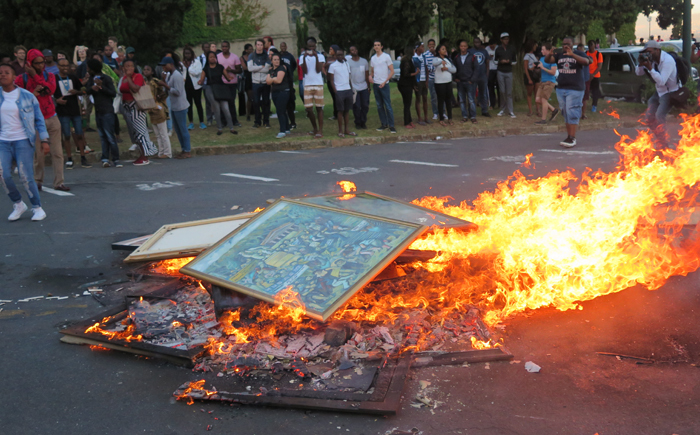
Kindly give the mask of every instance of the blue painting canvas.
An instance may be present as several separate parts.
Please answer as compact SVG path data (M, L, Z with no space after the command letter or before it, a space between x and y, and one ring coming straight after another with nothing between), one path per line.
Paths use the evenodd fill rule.
M322 320L327 318L358 290L375 276L425 230L424 226L290 201L282 200L274 204L188 264L181 272L272 302L278 293L289 288L298 294L309 316Z

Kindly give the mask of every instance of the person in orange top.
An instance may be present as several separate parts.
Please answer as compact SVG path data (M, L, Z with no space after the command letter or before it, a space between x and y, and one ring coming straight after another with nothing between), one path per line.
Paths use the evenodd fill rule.
M590 95L592 95L592 112L597 112L597 105L598 101L601 96L599 80L601 76L600 72L603 62L603 55L597 50L595 41L591 40L588 42L588 46L586 54L589 58L589 64L590 78L586 85L583 101L582 113L585 113L586 109L586 105Z

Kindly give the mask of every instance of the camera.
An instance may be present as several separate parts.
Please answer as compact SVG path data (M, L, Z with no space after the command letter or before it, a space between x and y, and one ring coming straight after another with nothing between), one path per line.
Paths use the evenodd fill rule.
M651 62L651 54L647 52L643 52L639 54L639 63Z

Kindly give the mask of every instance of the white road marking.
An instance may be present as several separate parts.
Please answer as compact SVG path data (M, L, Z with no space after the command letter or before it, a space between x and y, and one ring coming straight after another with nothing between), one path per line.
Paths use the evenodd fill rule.
M151 191L163 188L167 188L185 185L181 182L176 182L166 181L163 183L157 182L150 184L140 184L136 185L136 189L143 191Z
M602 151L598 152L594 151L589 151L567 150L561 150L543 149L538 150L540 151L558 153L572 154L591 155L611 155L618 153L615 151Z
M498 156L481 159L484 161L500 161L505 162L522 163L526 160L526 156L522 155L520 156Z
M321 170L323 171L317 171L317 173L322 174L330 174L331 172L335 173L339 175L355 175L361 173L370 172L374 172L379 170L378 168L368 167L357 168L349 167L344 167L337 169L332 169L329 171Z
M226 176L238 178L248 179L261 181L268 182L279 181L278 179L261 177L240 174L230 173L223 173L222 176Z
M432 145L436 143L437 142L427 142L423 141L421 142L414 142L412 143L421 144L428 144Z
M42 187L42 192L50 193L59 196L75 196L73 193L61 191L46 187Z
M443 167L458 167L458 165L446 164L437 163L425 162L414 161L400 160L390 160L390 162L399 163L430 166Z
M300 154L309 154L308 152L294 151L278 151L278 153L283 153Z

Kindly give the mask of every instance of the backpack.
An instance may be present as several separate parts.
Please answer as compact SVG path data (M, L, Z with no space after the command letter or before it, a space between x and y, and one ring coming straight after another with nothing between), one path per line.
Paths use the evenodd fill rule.
M680 56L675 52L669 52L670 56L674 59L676 65L677 71L677 77L683 86L686 84L689 78L691 69L689 62L684 58Z
M28 81L28 75L29 74L25 73L22 75L23 81L23 85L22 87L26 89L26 88ZM44 69L43 73L45 81L49 82L49 78L48 74Z

